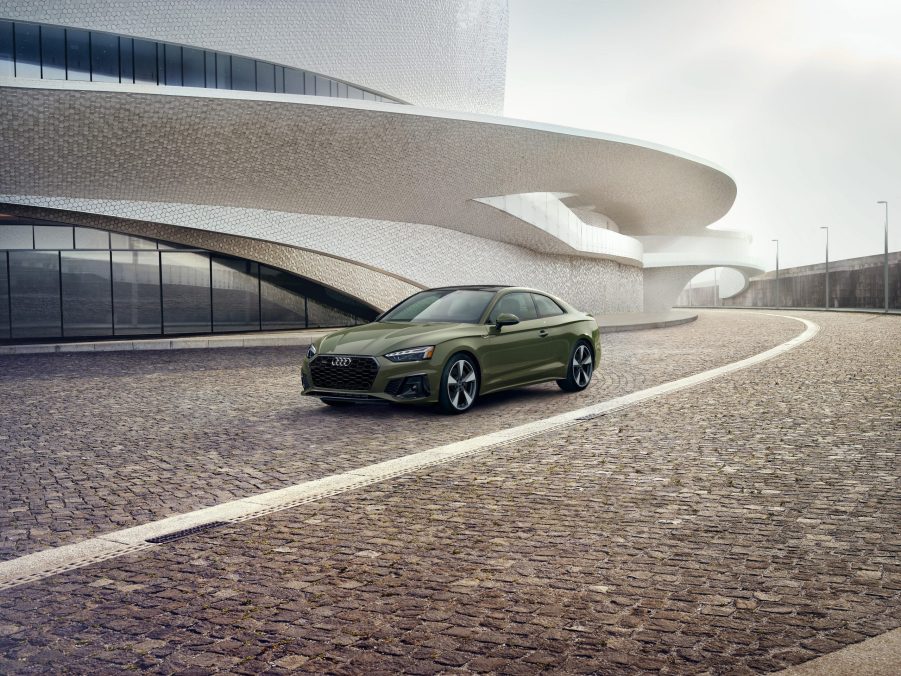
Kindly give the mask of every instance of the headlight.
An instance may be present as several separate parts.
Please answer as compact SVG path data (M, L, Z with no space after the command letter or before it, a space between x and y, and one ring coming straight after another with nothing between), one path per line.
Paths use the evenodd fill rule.
M310 360L314 358L317 353L316 347L315 346L311 344L309 348L308 349L307 356L308 360Z
M383 355L388 359L394 362L411 362L431 359L434 351L434 346L424 346L397 351Z

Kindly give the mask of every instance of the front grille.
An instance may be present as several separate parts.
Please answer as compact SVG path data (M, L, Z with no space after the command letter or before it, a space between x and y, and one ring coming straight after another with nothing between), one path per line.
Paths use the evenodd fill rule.
M378 362L372 357L333 355L317 355L310 364L310 369L314 386L320 388L360 391L367 391L371 388L379 369Z

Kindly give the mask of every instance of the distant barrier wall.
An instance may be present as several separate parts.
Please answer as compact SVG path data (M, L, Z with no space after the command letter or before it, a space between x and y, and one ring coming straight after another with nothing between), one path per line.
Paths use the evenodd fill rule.
M824 264L780 270L778 285L778 299L776 275L774 271L750 280L749 287L744 291L731 297L719 300L716 288L712 285L685 287L676 304L682 306L769 307L826 307L826 277ZM884 256L878 255L830 262L829 279L829 308L839 308L881 309L885 307L884 292ZM889 256L889 309L901 309L901 252L891 252Z

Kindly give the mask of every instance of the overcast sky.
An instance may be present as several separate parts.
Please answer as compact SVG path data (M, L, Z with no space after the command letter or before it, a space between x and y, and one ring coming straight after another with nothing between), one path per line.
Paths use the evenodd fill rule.
M510 25L505 114L510 117L538 120L632 137L667 145L709 160L724 168L738 183L738 195L734 207L715 227L746 230L754 235L753 252L774 268L774 238L780 238L780 266L785 267L823 261L825 236L818 226L830 226L830 258L834 260L883 252L883 208L876 200L889 200L889 250L901 250L901 0L510 0Z

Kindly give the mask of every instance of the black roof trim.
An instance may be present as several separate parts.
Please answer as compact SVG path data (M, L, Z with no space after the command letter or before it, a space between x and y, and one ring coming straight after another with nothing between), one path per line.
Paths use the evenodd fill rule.
M472 290L497 290L509 288L514 288L508 285L458 285L456 286L434 287L435 288L425 289L426 291L456 289L463 290L467 289Z

